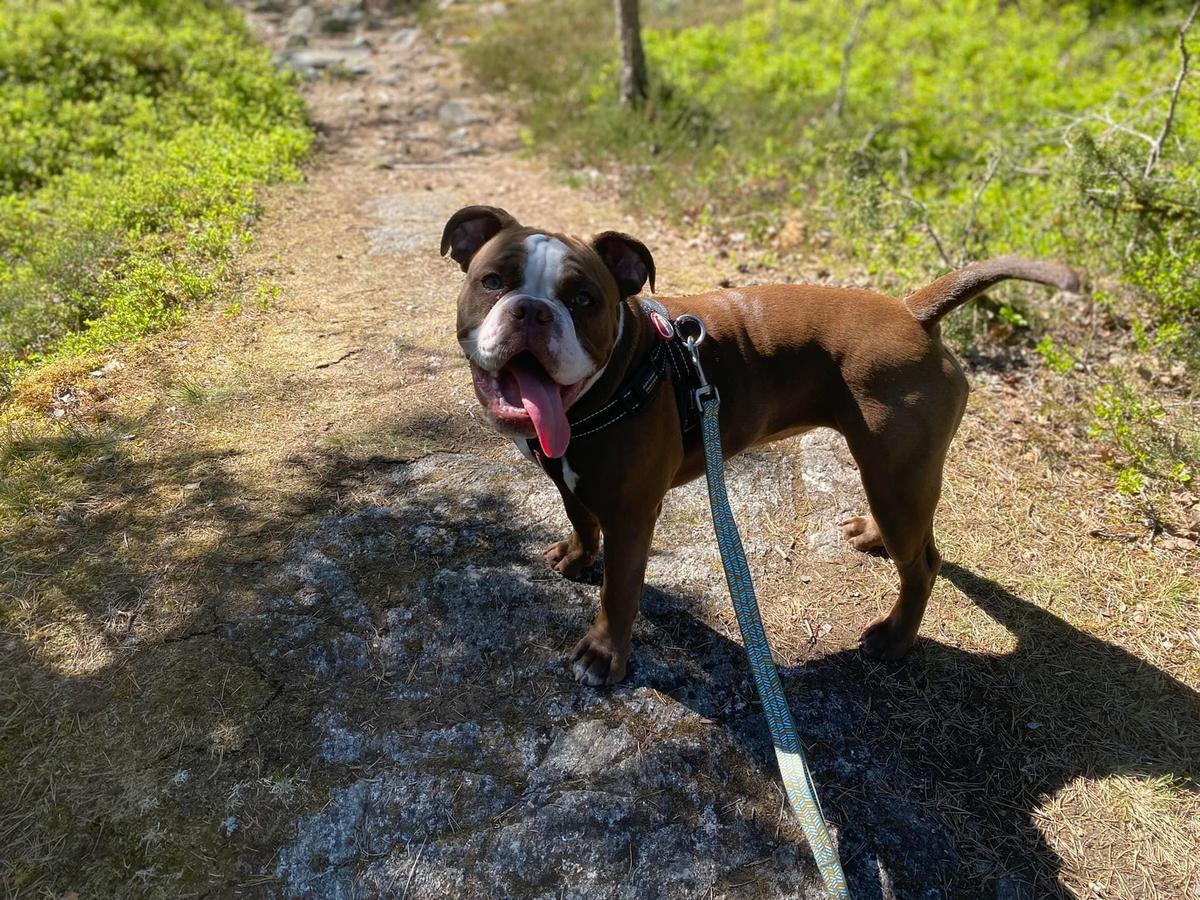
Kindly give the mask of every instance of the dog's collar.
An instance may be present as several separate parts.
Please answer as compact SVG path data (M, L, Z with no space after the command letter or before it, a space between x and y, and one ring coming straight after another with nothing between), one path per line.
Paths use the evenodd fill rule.
M674 383L681 425L685 433L695 428L699 421L690 399L695 379L686 349L665 308L655 300L640 298L638 303L651 322L658 337L645 361L617 390L612 399L595 411L577 419L567 418L571 428L571 442L589 437L636 413L649 403L660 383L665 380ZM537 439L527 439L528 446L535 459L549 472L548 465L560 462L544 456Z

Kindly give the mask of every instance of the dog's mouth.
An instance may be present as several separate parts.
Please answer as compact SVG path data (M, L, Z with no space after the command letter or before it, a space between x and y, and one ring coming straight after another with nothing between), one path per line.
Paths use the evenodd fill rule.
M570 438L570 426L565 412L578 397L587 382L586 378L570 385L562 385L555 381L532 353L527 351L519 354L493 374L471 362L472 375L478 397L495 423L504 429L526 436L536 436L544 454L551 458L561 457L566 451Z

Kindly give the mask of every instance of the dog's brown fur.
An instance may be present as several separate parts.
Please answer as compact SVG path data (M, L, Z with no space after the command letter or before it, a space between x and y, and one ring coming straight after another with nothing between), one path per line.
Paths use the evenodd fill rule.
M845 537L859 551L884 547L900 572L899 596L891 612L867 624L860 641L865 652L890 660L904 655L914 643L940 563L932 528L947 450L963 413L968 387L958 362L940 340L938 319L999 281L1012 277L1077 290L1076 274L1059 264L1003 257L969 266L935 281L901 301L868 290L807 285L772 285L723 290L690 297L660 299L673 318L689 312L703 320L709 335L699 350L704 370L720 392L722 441L727 455L820 426L842 432L859 467L871 512L840 523ZM665 492L703 474L703 450L697 432L683 436L672 391L660 388L646 407L599 433L570 443L566 458L578 481L573 492L560 477L555 479L573 528L570 536L545 550L546 561L569 578L594 563L604 538L604 576L598 618L571 655L578 678L594 684L618 682L624 677L654 528ZM570 411L576 419L601 407L643 362L657 338L634 298L645 278L630 289L629 259L598 258L615 276L603 287L610 300L627 304L624 330L603 375ZM507 217L488 253L500 253L506 238L529 233ZM469 280L460 299L460 326L462 306L478 302ZM593 253L595 245L572 242L572 253ZM629 239L635 256L646 248ZM459 262L471 272L470 256Z

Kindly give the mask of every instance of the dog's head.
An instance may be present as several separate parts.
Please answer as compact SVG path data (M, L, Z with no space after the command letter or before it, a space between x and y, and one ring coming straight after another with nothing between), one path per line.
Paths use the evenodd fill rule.
M625 299L639 293L647 282L654 289L654 262L645 245L619 232L603 232L589 242L520 225L508 212L494 207L472 206L458 211L446 222L440 250L460 265L467 276L458 299L457 335L471 366L476 394L495 428L513 437L537 437L546 456L559 458L566 450L571 435L566 413L604 371L622 329Z

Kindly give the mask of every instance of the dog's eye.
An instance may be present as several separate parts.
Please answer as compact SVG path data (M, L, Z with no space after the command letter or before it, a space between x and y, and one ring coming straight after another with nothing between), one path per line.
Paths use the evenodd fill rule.
M488 290L498 290L503 287L503 282L500 276L495 273L489 273L484 275L481 281L484 288Z
M585 308L591 305L594 301L592 294L586 289L579 289L573 296L571 302L572 306L581 308Z

